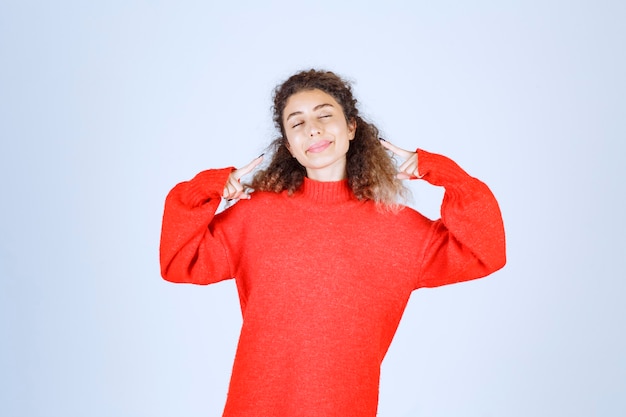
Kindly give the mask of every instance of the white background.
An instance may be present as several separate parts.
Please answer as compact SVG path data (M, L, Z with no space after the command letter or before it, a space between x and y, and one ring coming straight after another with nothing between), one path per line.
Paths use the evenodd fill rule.
M414 293L383 367L379 416L411 416L626 416L626 247L624 142L626 138L626 3L619 1L337 1L38 1L3 0L0 6L0 416L219 416L223 406L241 319L233 281L206 287L170 284L159 278L158 247L163 201L170 188L207 167L240 166L257 156L274 137L270 110L271 90L293 72L312 67L330 69L352 80L364 114L379 126L385 137L406 149L418 147L448 155L491 186L502 207L507 231L508 265L488 279ZM414 207L436 218L442 192L413 182Z

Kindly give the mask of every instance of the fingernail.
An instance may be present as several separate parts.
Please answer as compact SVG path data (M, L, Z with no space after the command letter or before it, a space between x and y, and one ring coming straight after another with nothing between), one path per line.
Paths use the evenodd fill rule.
M386 142L386 140L384 138L380 137L379 136L379 140Z
M257 159L264 156L266 154L264 153L260 154L257 158Z

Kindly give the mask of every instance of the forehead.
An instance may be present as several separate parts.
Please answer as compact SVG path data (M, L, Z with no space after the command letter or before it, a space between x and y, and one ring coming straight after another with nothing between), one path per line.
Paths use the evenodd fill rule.
M329 104L341 110L343 109L338 102L330 94L318 89L311 90L306 90L300 91L290 96L287 101L283 112L283 116L288 115L294 112L302 112L309 111L322 104Z

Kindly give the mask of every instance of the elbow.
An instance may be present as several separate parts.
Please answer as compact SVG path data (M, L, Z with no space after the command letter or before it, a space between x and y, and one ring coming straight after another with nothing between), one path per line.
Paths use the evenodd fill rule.
M162 266L161 273L162 278L166 281L173 283L193 284L204 285L208 283L205 279L202 279L203 275L199 275L194 273L192 269L172 267L172 265L168 265L166 266Z
M504 233L499 236L495 236L491 239L483 241L484 245L480 250L475 252L483 270L482 273L483 276L489 275L503 268L507 262L506 247Z
M174 283L193 283L192 272L192 268L187 267L179 262L176 262L176 259L168 259L163 256L160 262L160 270L162 278L166 281Z
M171 254L163 250L161 246L160 261L160 270L162 278L168 282L177 283L194 283L193 276L194 269L193 267L197 256L195 256L190 260L179 252Z
M170 268L166 265L161 265L161 275L164 280L169 282L176 283L186 283L190 282L187 276L178 272L174 268Z
M502 251L501 255L497 258L494 264L492 273L493 272L497 271L503 268L506 264L506 255L505 251Z
M161 275L164 280L173 283L189 284L206 285L211 282L207 279L203 279L188 273L177 272L163 271L162 269Z
M507 261L506 250L506 246L505 241L503 236L499 244L495 247L492 252L492 256L489 263L490 269L490 273L496 272L501 269L505 266Z
M210 269L202 268L196 263L195 259L191 262L177 262L174 260L168 263L161 263L161 275L164 280L169 282L176 283L206 285L219 281L223 279L215 278L219 275Z

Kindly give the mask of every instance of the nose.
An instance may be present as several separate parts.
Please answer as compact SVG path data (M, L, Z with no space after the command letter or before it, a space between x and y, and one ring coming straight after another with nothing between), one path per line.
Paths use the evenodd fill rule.
M318 123L314 122L310 122L310 131L309 133L311 137L313 137L321 134L322 130Z

